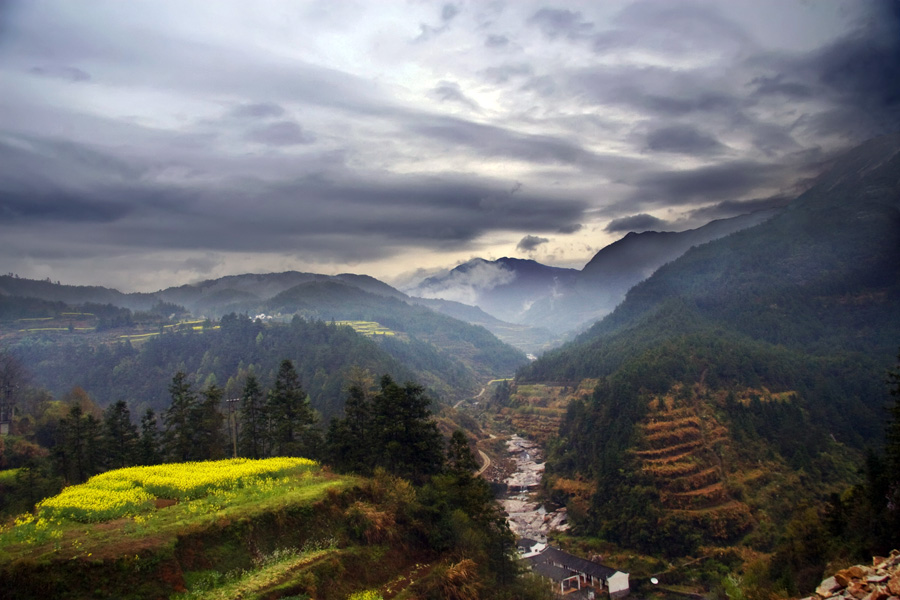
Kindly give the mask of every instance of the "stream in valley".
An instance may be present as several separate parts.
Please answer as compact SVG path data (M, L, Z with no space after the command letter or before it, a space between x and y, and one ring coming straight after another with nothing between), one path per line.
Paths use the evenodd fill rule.
M499 495L498 501L507 513L510 527L517 538L528 538L538 541L546 541L547 534L552 531L563 531L568 528L566 509L562 508L549 512L536 500L537 492L544 472L543 451L537 444L532 441L513 434L506 443L510 458L510 467L506 472L506 476L499 482L506 484L506 490Z

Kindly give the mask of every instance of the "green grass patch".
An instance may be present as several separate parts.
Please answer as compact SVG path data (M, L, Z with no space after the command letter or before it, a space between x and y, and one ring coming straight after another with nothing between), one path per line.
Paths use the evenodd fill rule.
M188 592L174 595L172 600L230 600L234 598L256 598L269 589L279 584L289 577L292 572L299 570L333 551L331 548L306 551L291 549L278 551L256 562L256 569L221 574L215 570L191 575L192 581L188 581Z
M15 469L9 469L0 471L0 485L10 485L15 484L16 480L16 474L22 470L17 468Z

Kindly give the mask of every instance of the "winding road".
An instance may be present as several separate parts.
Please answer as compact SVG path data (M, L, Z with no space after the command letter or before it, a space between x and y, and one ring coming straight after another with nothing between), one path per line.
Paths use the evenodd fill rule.
M476 400L479 398L481 398L487 389L487 386L486 386L482 388L482 390L477 395L473 397L469 400L461 400L456 403L453 407L455 409L459 409L460 405L467 401Z
M482 457L483 463L479 470L475 474L475 476L481 476L491 465L491 460L489 456L482 450L478 449L480 456Z

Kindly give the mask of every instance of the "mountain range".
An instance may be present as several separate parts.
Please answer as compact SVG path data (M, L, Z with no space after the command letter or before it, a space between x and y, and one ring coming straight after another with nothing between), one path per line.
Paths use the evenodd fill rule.
M502 321L549 330L557 337L587 327L613 310L623 299L630 288L650 275L660 267L684 254L690 248L756 225L770 219L777 211L767 210L711 222L699 228L678 232L632 232L597 252L582 270L546 266L531 260L504 258L495 260L473 259L446 272L432 276L405 290L410 296L453 300L476 306Z
M752 226L771 218L773 211L761 212L715 221L697 229L679 232L655 232L631 233L601 250L580 270L547 266L531 260L508 258L494 260L474 259L444 273L430 277L403 292L368 275L350 274L329 275L292 271L280 273L234 275L164 289L151 293L125 293L106 287L67 285L45 281L21 279L11 275L0 276L0 296L32 298L75 305L87 303L112 305L145 312L162 303L175 305L196 316L218 318L231 312L255 315L285 309L278 306L277 296L300 285L309 291L326 284L340 284L349 293L359 290L384 299L390 298L412 305L419 305L488 330L500 339L524 352L538 354L557 345L568 336L608 314L624 297L628 289L692 247ZM306 317L328 319L335 315L325 315L313 302L297 307Z
M900 134L872 140L841 157L805 193L767 221L689 250L629 290L623 302L610 314L569 343L519 370L516 385L565 385L567 390L592 381L594 393L571 402L548 461L548 490L559 502L568 503L577 531L645 550L664 547L675 553L691 553L704 544L740 546L751 552L769 552L781 542L786 553L793 542L771 530L798 531L795 497L820 508L835 500L857 479L864 449L879 448L884 438L884 408L890 400L884 374L896 364L900 328Z

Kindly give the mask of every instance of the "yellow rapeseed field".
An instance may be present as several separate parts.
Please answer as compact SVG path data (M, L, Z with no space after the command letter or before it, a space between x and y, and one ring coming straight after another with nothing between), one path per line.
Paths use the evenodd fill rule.
M95 476L83 484L69 487L56 496L41 501L36 507L38 516L46 519L61 518L81 522L100 522L123 517L132 517L150 509L157 498L181 501L192 500L249 486L264 486L271 480L318 469L319 464L311 459L280 457L260 460L242 459L168 464L118 469Z

